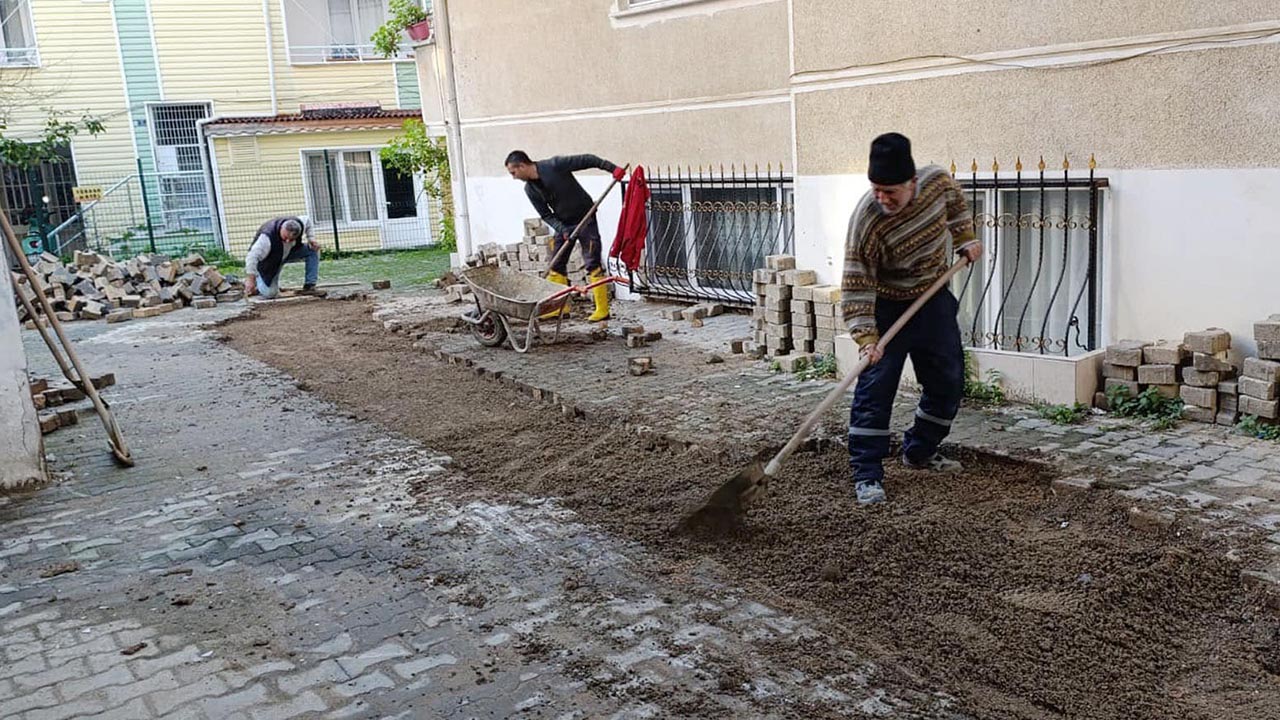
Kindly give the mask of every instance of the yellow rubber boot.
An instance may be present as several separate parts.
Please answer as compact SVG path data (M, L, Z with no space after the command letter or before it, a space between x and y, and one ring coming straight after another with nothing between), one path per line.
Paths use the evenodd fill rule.
M539 316L539 320L554 320L559 314L567 318L570 313L570 309L569 304L566 299L565 304L561 310L557 311L552 311ZM569 278L553 270L548 272L546 279L551 282L565 286L569 286Z
M595 310L588 318L588 322L601 322L610 318L610 307L609 288L607 284L603 284L592 289L592 294L595 306ZM597 269L588 276L589 282L597 282L605 277L604 273L602 269Z

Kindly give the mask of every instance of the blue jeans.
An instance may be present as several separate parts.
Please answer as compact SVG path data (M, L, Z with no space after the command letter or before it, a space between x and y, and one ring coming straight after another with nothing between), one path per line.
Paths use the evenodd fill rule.
M305 263L304 280L305 285L314 285L318 280L318 273L320 258L319 252L313 249L303 241L295 246L281 264L301 261ZM279 272L268 286L261 274L256 277L257 288L261 297L269 299L279 296L279 281L280 275Z
M887 346L880 361L863 372L858 381L851 410L848 442L854 482L884 479L883 459L889 455L891 413L906 358L910 356L917 379L924 389L911 428L903 433L903 453L912 461L923 462L932 456L949 433L963 394L964 358L957 318L958 300L945 288L932 298ZM883 334L912 303L878 298L876 304L876 325Z

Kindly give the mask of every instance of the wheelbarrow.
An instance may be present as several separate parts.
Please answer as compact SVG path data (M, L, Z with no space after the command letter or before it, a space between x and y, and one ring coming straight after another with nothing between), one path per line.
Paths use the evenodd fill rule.
M569 303L573 295L583 295L602 285L610 283L628 283L627 279L617 276L606 277L584 286L563 286L535 276L492 265L465 269L460 278L471 288L477 307L464 314L462 318L469 326L474 337L483 345L496 348L506 342L518 353L526 353L541 334L539 316L556 312L555 332L551 342L558 340L563 314L559 312ZM525 322L523 343L519 339L519 328L512 325Z

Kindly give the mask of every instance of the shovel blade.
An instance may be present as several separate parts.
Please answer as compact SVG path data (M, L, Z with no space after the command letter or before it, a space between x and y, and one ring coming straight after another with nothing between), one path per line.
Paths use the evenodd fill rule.
M705 502L682 521L681 526L686 531L702 530L716 532L722 532L738 526L747 509L763 489L767 479L764 463L758 461L742 470L712 493Z

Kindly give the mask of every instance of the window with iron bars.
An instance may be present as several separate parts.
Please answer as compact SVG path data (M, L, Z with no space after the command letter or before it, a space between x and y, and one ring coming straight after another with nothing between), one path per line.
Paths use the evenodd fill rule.
M634 286L640 293L682 299L708 299L731 304L751 304L754 300L753 271L764 266L764 257L794 250L793 217L793 187L791 177L780 173L737 174L736 170L727 175L653 173L647 178L651 197L649 204L649 230L644 257Z
M288 55L292 64L313 64L339 62L381 61L385 59L376 52L370 39L375 31L388 19L389 0L282 0L287 34ZM410 51L406 46L396 59L410 59ZM424 9L430 12L430 2L423 2Z
M952 290L960 300L959 322L966 346L1036 354L1074 356L1097 349L1102 344L1102 289L1100 283L1106 179L1083 177L1008 176L993 178L959 178L985 250L979 263L953 280Z
M157 173L161 223L169 230L187 229L207 231L212 229L212 213L210 208L198 122L210 117L211 107L204 103L165 103L149 105L153 151Z
M39 59L29 0L0 0L0 66L38 66Z

